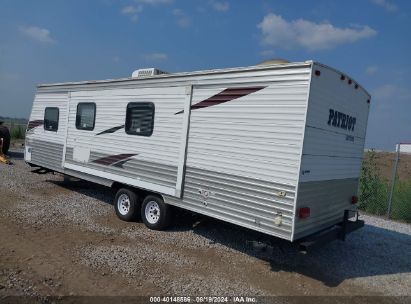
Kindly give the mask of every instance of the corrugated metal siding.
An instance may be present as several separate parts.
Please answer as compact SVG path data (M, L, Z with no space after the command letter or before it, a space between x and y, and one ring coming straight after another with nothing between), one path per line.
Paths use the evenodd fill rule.
M300 78L296 80L294 74L291 80L274 83L267 82L258 84L267 87L259 91L223 104L196 110L192 110L188 143L187 166L203 168L239 175L263 179L286 184L295 184L299 165L299 155L304 127L304 122L309 75L307 70L301 70ZM211 88L207 87L195 87L192 101L193 105L225 89L226 87ZM230 88L235 86L229 84Z
M307 67L288 71L272 71L263 75L258 75L259 82L253 77L223 86L216 85L194 86L192 104L194 105L228 88L247 88L249 79L254 81L250 86L257 85L265 88L245 96L220 104L205 108L192 110L188 143L187 164L183 201L167 198L172 203L202 213L286 239L291 239L292 224L295 190L297 179L304 126L310 69ZM208 188L212 194L205 205L200 192ZM273 222L280 211L283 221L279 226ZM279 196L278 191L286 191L286 197Z
M298 206L309 206L311 210L311 215L309 218L303 219L296 218L294 235L294 239L300 238L327 227L342 221L345 209L349 209L352 208L351 201L351 196L357 191L358 183L358 179L355 178L351 179L340 179L323 181L307 182L300 183L298 193Z
M63 144L55 143L48 141L39 140L35 139L30 139L28 143L32 149L31 162L32 163L42 167L58 171L62 171L62 164L63 150L64 146Z
M319 77L313 73L311 84L302 157L296 208L297 212L300 207L311 207L311 218L301 220L296 217L294 239L333 224L341 220L345 209L354 208L350 203L351 197L357 194L358 181L361 167L369 107L367 101L370 97L366 91L359 86L356 90L354 82L349 86L347 75L343 81L339 72L323 66L315 64L312 70L318 70L322 73ZM353 131L343 129L328 125L329 113L330 109L341 112L356 118L356 123Z
M44 125L42 124L26 132L26 146L30 146L33 148L32 152L31 163L58 171L62 171L63 151L67 125L66 121L67 115L67 111L68 97L67 93L61 93L57 94L51 93L38 93L35 97L29 121L40 120L44 120L44 112L46 107L55 107L59 108L59 120L57 132L49 131L44 130Z
M156 163L139 160L137 155L133 158L132 158L122 165L123 168L95 163L93 161L110 155L91 151L90 155L90 159L86 166L88 168L97 169L101 171L115 174L122 176L134 178L142 181L149 182L169 187L175 187L176 181L177 166L172 166ZM66 155L66 162L84 166L84 164L73 160L73 148L67 148Z
M263 232L283 238L289 239L292 224L295 186L293 186L270 182L269 181L202 169L188 167L186 173L183 201L173 197L165 196L165 202L190 210ZM282 223L278 226L274 221L275 217L281 215ZM209 191L210 195L207 198L199 192L203 190ZM283 197L278 195L278 191L285 191L287 196Z

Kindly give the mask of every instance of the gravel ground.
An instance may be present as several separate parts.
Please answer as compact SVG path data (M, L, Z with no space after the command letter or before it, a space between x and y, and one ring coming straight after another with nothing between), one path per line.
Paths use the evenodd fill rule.
M13 152L12 157L14 164L10 166L0 165L0 232L2 241L0 247L0 295L102 295L149 295L170 293L176 295L376 295L411 296L411 225L362 214L367 226L349 235L346 242L335 241L306 255L298 253L294 244L219 221L182 211L178 211L171 229L163 232L149 230L141 223L124 223L116 218L111 203L113 196L109 189L83 181L63 182L62 176L56 174L36 175L21 159L21 153Z

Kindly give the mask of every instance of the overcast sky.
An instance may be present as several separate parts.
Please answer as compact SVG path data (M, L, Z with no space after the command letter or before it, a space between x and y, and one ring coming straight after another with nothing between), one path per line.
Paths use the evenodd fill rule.
M126 77L130 76L133 70L143 67L156 67L171 72L253 65L267 58L282 58L294 61L317 60L347 73L366 88L373 96L367 136L366 146L381 149L392 150L396 141L411 141L411 80L407 74L411 69L411 0L381 0L334 1L326 0L305 1L197 0L84 0L80 1L62 0L0 0L0 116L29 117L36 84L43 83Z

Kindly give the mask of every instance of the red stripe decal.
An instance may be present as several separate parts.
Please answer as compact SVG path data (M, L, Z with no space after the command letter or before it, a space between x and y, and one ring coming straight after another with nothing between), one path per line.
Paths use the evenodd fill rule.
M196 104L191 106L191 110L199 109L214 106L242 97L258 91L265 88L264 86L258 86L256 87L244 87L232 88L228 88ZM184 112L183 110L174 114L180 114Z

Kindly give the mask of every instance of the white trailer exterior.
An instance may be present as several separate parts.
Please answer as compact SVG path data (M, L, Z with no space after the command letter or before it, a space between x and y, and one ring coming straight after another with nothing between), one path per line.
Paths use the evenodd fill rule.
M38 85L26 135L25 161L31 164L108 186L121 184L161 195L165 203L186 209L291 241L297 240L342 221L344 210L355 209L351 199L357 192L371 96L359 84L343 73L319 63L307 61L303 62L159 75L124 79ZM152 134L137 135L127 133L126 111L134 106L152 110ZM85 112L95 107L93 129L78 129L76 119L79 104L85 104ZM58 107L58 129L45 120L46 109L55 116Z

